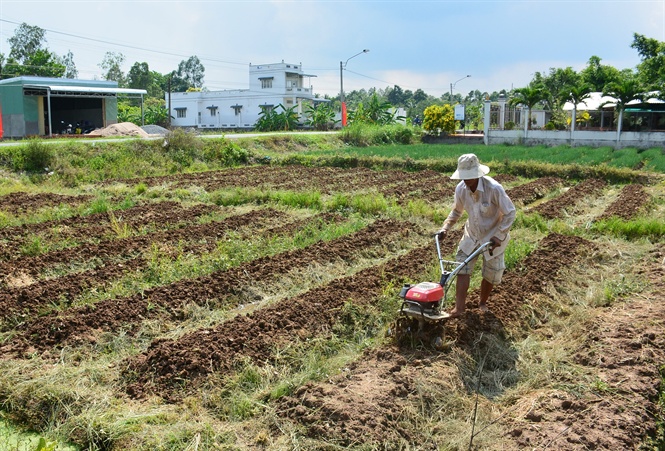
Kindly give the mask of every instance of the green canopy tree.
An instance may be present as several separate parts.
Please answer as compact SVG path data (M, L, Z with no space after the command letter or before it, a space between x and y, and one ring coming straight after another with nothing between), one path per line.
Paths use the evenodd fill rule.
M178 69L171 74L171 90L174 92L185 92L190 88L196 88L200 89L203 87L203 83L205 68L197 56L191 56L189 59L181 61L178 67Z
M60 59L60 62L65 68L64 78L73 79L78 78L78 71L74 62L73 54L70 49L67 54Z
M7 40L10 46L9 59L13 59L20 64L24 64L24 62L38 51L47 51L45 35L45 30L37 26L31 26L24 22L15 30L14 35Z
M592 56L588 61L587 66L580 72L581 82L585 83L590 85L593 92L602 92L605 87L608 83L618 81L621 77L621 72L613 66L605 65L601 64L601 59L597 56Z
M59 58L54 54L45 49L41 49L28 56L21 62L19 62L12 58L8 59L3 69L3 78L8 78L20 76L38 76L59 78L63 77L66 71L66 67L61 63Z
M579 83L580 77L571 67L564 68L550 68L549 73L544 75L537 71L530 85L542 88L543 95L542 102L550 112L551 116L550 123L557 129L566 129L566 116L563 110L563 105L567 100L570 86L574 86Z
M383 125L388 125L396 122L397 118L394 111L390 111L393 109L393 105L389 102L382 100L376 92L369 98L366 104L360 103L357 108L349 113L349 120L353 123L361 123Z
M635 33L633 42L630 47L637 49L641 61L637 68L639 77L642 83L649 89L663 91L665 87L665 43ZM662 92L661 95L665 96Z
M67 73L67 57L61 58L47 49L44 29L36 26L31 26L23 22L16 30L14 35L7 40L10 45L10 54L5 62L4 57L0 58L2 65L2 78L8 78L27 75L61 78Z

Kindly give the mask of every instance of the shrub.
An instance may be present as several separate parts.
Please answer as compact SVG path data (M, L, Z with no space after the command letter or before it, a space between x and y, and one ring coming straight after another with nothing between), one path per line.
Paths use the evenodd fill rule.
M203 157L202 152L203 144L194 132L179 128L177 128L167 134L163 143L163 147L168 157L169 157L177 163L185 167L189 167L195 160L201 160Z
M54 154L51 146L45 144L38 139L35 138L28 141L26 145L8 148L1 153L0 160L0 164L4 165L15 171L23 171L34 172L43 171L54 163Z
M209 141L205 143L204 157L206 161L216 163L222 166L232 166L242 164L246 164L249 160L251 155L249 151L241 147L237 144L226 140L220 141Z
M424 110L424 114L423 129L430 133L436 134L447 133L454 133L455 127L454 112L452 106L445 104L447 105L431 105Z
M309 105L307 107L305 124L308 125L317 130L325 131L331 129L339 121L335 120L335 113L329 103L323 103L315 106Z

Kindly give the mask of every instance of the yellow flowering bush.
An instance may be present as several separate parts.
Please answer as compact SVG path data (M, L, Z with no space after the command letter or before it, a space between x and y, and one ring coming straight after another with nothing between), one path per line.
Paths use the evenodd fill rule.
M423 129L429 133L435 134L448 133L454 133L455 129L454 111L451 105L446 104L444 105L432 105L426 108L424 111Z

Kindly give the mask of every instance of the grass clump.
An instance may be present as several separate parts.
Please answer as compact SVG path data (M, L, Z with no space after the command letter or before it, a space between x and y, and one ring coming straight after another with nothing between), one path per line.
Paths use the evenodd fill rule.
M596 221L591 226L591 230L599 234L605 235L606 234L630 240L635 240L647 238L655 240L660 240L665 234L665 224L660 218L642 217L630 220L624 220L617 218L612 218L605 220Z
M397 124L384 126L365 124L353 124L348 127L343 128L340 135L343 142L352 146L363 147L391 144L411 144L420 138L413 127Z
M0 152L0 164L10 168L15 171L38 172L44 173L50 169L54 161L54 154L53 147L36 138L31 138L25 144L3 148Z
M259 189L243 188L237 188L230 190L220 190L213 193L210 197L211 201L217 205L224 206L236 206L254 203L259 204L273 203L289 207L300 208L307 208L320 209L323 202L321 198L321 194L317 191L303 191L299 192L280 190L282 191L271 191Z
M333 211L351 211L363 214L376 214L386 212L390 206L389 201L381 194L356 194L350 195L341 193L336 195L326 204L326 208Z

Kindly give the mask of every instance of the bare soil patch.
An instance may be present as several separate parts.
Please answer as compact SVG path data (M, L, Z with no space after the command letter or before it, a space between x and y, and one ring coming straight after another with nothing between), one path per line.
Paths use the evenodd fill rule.
M57 206L61 204L72 205L78 205L89 200L92 196L73 196L51 193L44 193L34 194L22 192L15 192L0 197L0 210L16 215L24 214L29 212L33 212L42 208Z
M605 181L597 179L589 179L581 182L571 188L563 194L544 203L539 205L533 209L549 220L561 217L566 213L573 214L579 209L584 208L583 201L584 197L591 197L595 196L604 189L608 185Z
M597 219L601 220L613 217L626 220L633 219L650 200L650 197L646 191L644 186L640 184L631 184L623 187L618 199L610 205Z

